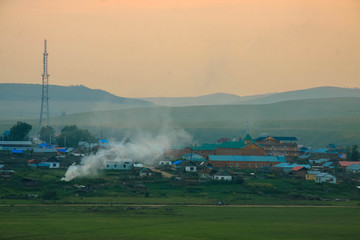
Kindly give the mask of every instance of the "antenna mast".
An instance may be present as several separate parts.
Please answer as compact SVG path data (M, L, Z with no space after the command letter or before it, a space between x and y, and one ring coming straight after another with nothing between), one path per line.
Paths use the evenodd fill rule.
M49 102L48 89L49 76L48 71L48 59L47 46L47 42L45 38L44 43L43 63L42 86L42 95L41 108L39 124L39 130L43 127L44 123L42 122L44 121L46 125L44 126L49 126L49 107L48 100Z

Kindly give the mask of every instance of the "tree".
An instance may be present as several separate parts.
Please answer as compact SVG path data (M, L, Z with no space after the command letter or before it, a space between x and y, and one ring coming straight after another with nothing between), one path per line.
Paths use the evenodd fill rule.
M44 126L46 127L42 127L40 131L40 138L42 141L50 143L54 141L53 140L55 136L55 130L50 126Z
M56 136L56 140L59 146L64 147L78 147L79 141L91 142L95 141L95 137L86 129L80 129L75 125L69 125L71 126L66 126L61 130L61 134L57 137Z
M8 137L8 140L17 141L27 140L28 138L28 134L32 128L33 127L29 124L24 122L18 122L10 129L10 133Z
M358 161L359 159L360 153L359 155L358 147L357 145L353 145L351 149L351 153L350 160L353 161Z

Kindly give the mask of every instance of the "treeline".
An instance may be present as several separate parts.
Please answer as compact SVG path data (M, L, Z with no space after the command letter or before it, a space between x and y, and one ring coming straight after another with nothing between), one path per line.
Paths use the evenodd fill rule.
M80 141L91 143L96 141L96 137L92 134L86 129L79 128L75 125L69 125L61 129L60 134L56 135L56 132L53 127L49 126L45 126L40 129L39 135L39 139L47 143L56 144L61 147L78 147ZM29 133L33 127L29 124L24 122L18 122L12 126L9 132L5 132L1 137L1 140L6 141L25 141L29 140Z

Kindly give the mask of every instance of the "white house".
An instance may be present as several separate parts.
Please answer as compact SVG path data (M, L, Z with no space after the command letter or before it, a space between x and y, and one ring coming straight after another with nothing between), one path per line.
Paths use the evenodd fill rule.
M130 159L122 159L124 160L114 161L108 161L104 163L104 168L110 170L110 169L117 170L128 170L132 169L132 160Z
M159 161L159 165L163 166L167 166L167 165L171 166L172 162L171 164L171 161Z
M336 184L336 177L330 174L326 173L321 173L317 175L316 174L315 181L317 183L331 183Z
M222 170L217 172L213 175L213 179L216 180L231 181L232 181L232 176L229 172L225 170Z
M194 165L194 163L189 161L189 163L188 161L185 165L185 171L188 172L197 172L197 168L195 163Z

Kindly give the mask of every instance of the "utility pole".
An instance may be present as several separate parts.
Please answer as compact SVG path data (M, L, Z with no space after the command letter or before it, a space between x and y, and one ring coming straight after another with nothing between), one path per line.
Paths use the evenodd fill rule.
M43 63L42 86L42 95L41 108L39 124L39 132L44 125L43 121L45 121L45 126L49 126L49 105L48 100L49 102L48 87L49 80L48 67L48 59L47 46L47 42L45 38L44 43Z

